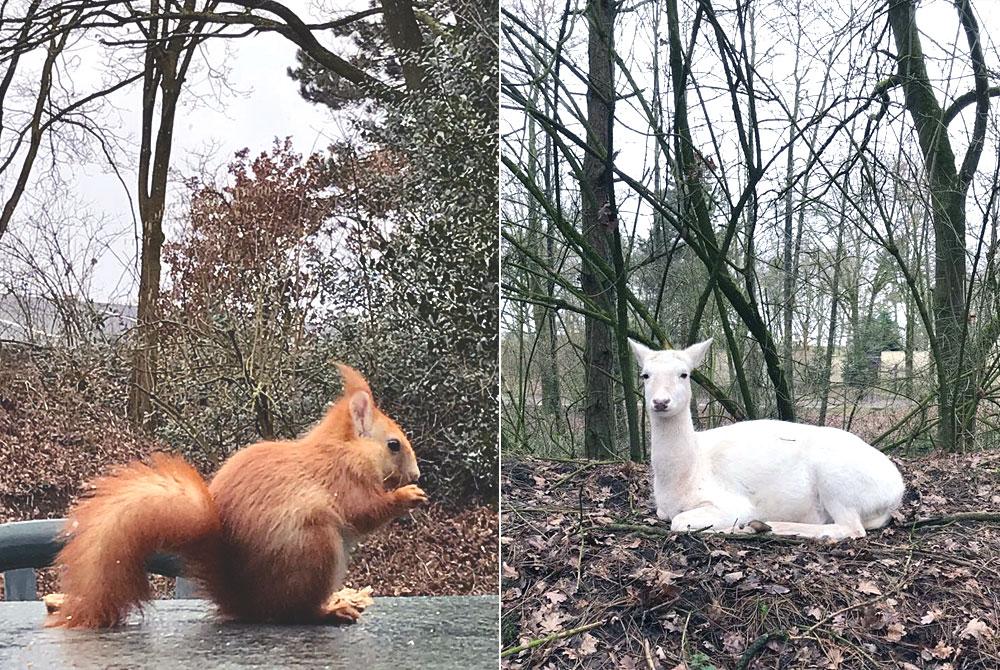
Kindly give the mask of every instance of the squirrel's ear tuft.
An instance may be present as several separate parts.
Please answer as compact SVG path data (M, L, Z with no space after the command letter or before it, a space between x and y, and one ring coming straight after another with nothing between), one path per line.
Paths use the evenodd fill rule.
M371 395L371 390L367 381L357 370L345 364L337 362L336 365L342 376L343 380L343 395L348 396L359 391L363 391Z
M353 424L354 432L357 437L370 437L372 433L374 421L374 411L372 398L369 392L365 390L354 391L349 400L350 413Z

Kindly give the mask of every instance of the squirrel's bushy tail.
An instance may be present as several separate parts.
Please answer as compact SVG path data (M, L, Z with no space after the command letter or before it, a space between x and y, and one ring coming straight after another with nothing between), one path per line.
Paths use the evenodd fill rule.
M206 575L215 572L213 547L217 547L221 533L219 515L205 481L195 469L180 457L154 453L150 464L132 463L94 482L92 492L77 503L71 511L66 531L69 539L55 561L62 569L60 585L65 597L62 605L47 621L48 626L83 627L109 627L122 623L131 610L151 597L145 565L152 553L161 551L178 554L199 564L191 567Z

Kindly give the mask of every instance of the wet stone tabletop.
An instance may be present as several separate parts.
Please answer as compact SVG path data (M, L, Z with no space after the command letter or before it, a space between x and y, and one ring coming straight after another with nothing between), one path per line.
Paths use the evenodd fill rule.
M41 602L0 602L0 668L121 668L317 668L367 670L415 668L496 669L498 652L497 597L376 598L357 624L342 627L249 625L218 622L209 603L199 600L163 600L148 606L144 618L112 631L43 629L45 609Z

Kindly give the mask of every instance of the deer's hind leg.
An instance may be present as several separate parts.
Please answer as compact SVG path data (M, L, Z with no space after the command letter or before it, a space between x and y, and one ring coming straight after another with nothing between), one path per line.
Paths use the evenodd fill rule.
M763 522L770 527L770 532L775 535L807 538L812 539L838 540L864 537L866 533L863 527L856 529L840 524L810 524L794 522Z
M774 535L790 536L816 539L839 540L854 538L861 538L866 536L865 526L857 510L835 503L825 505L826 511L832 519L832 523L818 524L813 524L793 522L765 522L770 528Z

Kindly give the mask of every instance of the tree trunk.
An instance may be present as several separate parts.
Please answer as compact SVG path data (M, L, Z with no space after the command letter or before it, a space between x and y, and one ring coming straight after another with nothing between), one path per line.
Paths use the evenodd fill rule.
M904 358L904 389L907 394L912 396L914 387L914 358L915 322L916 316L912 296L907 295L905 299L905 316L906 320L905 331Z
M583 162L583 184L582 223L584 237L594 253L603 259L611 260L613 229L617 224L612 172L609 167L613 143L614 94L612 53L615 6L613 0L587 0L586 13L589 22L588 45L587 136L589 145L599 148L596 156L588 151ZM585 454L591 458L606 457L614 455L615 433L613 406L613 347L611 330L608 325L587 317L585 323ZM584 258L581 274L581 288L600 310L607 314L615 314L613 283Z
M543 359L543 364L548 370L546 377L550 385L548 395L550 410L553 414L555 431L558 436L563 436L563 416L562 391L560 379L561 369L558 358L559 344L557 334L556 311L549 311L545 322L547 333L546 341L549 347ZM559 156L558 149L550 134L545 133L544 188L550 202L561 203L561 184L559 170ZM556 267L557 252L555 243L557 226L551 217L547 217L544 257L549 267ZM543 88L546 107L553 114L557 113L558 82L553 81L552 98L550 102L547 90ZM556 281L550 274L545 283L547 297L554 298L556 291Z
M801 92L801 79L798 71L802 30L800 25L796 35L794 64L793 68L794 78L794 97L789 119L789 139L787 153L783 223L782 311L784 336L783 349L784 366L786 371L789 392L794 398L793 321L795 305L795 293L793 264L794 216L794 158L795 136L799 112ZM800 4L796 3L796 18ZM803 197L808 192L803 189Z
M966 373L977 365L965 356L967 307L966 300L965 197L981 155L989 104L987 75L977 25L968 0L956 0L960 21L967 37L976 87L977 107L975 127L960 169L956 168L956 158L948 135L944 112L937 99L927 71L916 21L915 0L891 0L888 15L897 50L897 71L904 95L904 104L915 126L926 169L931 202L931 215L935 238L935 282L933 294L934 327L938 353L937 357L939 418L937 438L941 446L952 451L963 451L972 435L976 392L973 375Z
M407 0L382 0L383 18L390 42L399 59L407 89L417 90L423 87L424 72L420 62L420 53L423 47L423 38L411 2Z
M907 394L912 396L914 389L914 354L916 347L916 322L919 317L917 311L914 297L908 289L904 294L905 298L904 304L906 317L904 353L904 389ZM918 231L917 204L914 200L909 203L909 217L907 234L908 260L912 267L919 267L921 255L919 244L920 237Z
M560 422L560 404L557 371L550 360L554 350L552 339L554 332L550 322L554 319L550 309L536 301L531 308L536 340L532 356L537 365L541 389L543 414L557 426ZM542 229L542 217L537 199L528 199L528 243L536 257L548 259ZM539 158L537 142L537 128L535 120L529 116L527 135L527 168L530 178L536 183L539 179ZM532 295L546 295L551 298L551 289L542 286L549 283L533 273L527 273L527 279Z
M774 387L777 413L781 420L795 421L795 409L788 383L788 377L775 341L753 298L752 263L752 234L747 235L744 276L748 294L741 293L730 273L725 250L721 248L712 224L710 208L702 180L702 173L706 168L704 161L695 149L689 124L686 97L687 78L689 73L684 61L684 46L681 41L677 0L666 0L669 56L674 105L675 171L681 213L677 231L710 271L710 282L717 282L720 289L759 346L768 375ZM730 220L730 227L737 224Z
M161 251L164 240L162 225L165 206L175 115L188 68L200 40L190 34L200 32L202 26L183 20L178 22L171 37L166 22L153 17L148 24L150 36L159 37L159 42L146 47L142 105L142 121L138 175L138 204L142 233L140 256L139 291L136 328L138 336L133 356L131 381L127 409L130 420L138 424L143 423L151 409L151 394L155 394L158 353L158 310L161 274ZM159 10L159 2L153 2L151 12L155 15ZM185 7L193 11L193 3L187 2ZM154 118L159 107L158 124ZM153 140L154 124L156 128L155 144Z
M829 325L823 371L821 372L822 388L818 421L819 425L825 425L832 380L832 362L837 339L838 316L840 297L840 286L841 268L843 261L843 237L846 220L846 192L845 190L842 200L838 225L836 248L834 262L834 272L832 280Z

